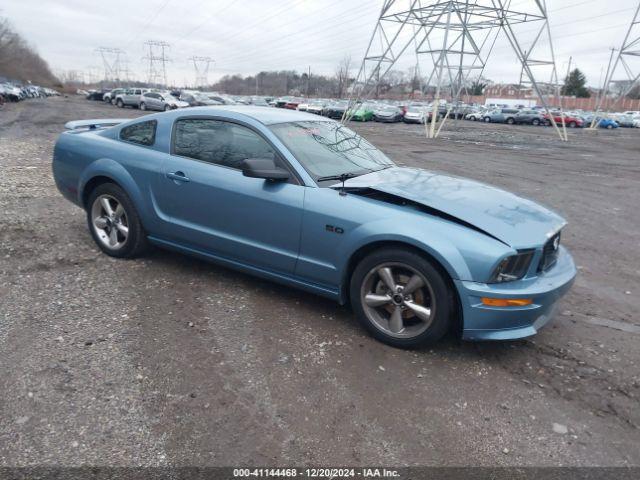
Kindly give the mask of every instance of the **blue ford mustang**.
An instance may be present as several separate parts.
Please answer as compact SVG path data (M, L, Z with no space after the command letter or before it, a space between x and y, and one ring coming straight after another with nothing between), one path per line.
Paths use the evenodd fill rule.
M141 254L149 243L193 255L350 304L363 325L374 337L393 346L410 347L438 341L449 328L459 328L464 339L514 339L530 336L549 321L559 298L568 290L576 274L574 262L559 240L565 220L538 204L484 184L413 168L399 167L361 136L336 122L300 112L244 106L194 108L146 116L133 120L93 120L69 122L54 149L53 170L57 187L64 196L87 211L88 226L97 245L108 255L127 259Z

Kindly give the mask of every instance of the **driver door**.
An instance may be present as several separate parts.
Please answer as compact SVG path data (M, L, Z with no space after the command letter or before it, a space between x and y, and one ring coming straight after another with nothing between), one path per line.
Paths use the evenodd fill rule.
M262 136L250 128L236 123L206 118L183 118L175 121L171 153L163 162L163 174L155 195L157 214L170 226L164 231L171 232L172 240L221 257L272 271L293 273L298 256L305 189L275 150ZM244 176L240 168L242 161L248 158L272 158L292 174L289 181L273 182Z

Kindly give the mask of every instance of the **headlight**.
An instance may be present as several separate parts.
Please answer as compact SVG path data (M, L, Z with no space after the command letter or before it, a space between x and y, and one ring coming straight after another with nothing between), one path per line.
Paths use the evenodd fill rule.
M504 258L498 265L494 271L488 283L500 283L518 280L524 277L528 270L535 251L526 251Z

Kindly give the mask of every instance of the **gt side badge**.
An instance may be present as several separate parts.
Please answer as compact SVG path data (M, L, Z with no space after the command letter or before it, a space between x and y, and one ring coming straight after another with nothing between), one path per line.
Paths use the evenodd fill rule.
M339 234L343 234L344 233L344 229L343 228L331 225L326 225L325 227L327 231Z

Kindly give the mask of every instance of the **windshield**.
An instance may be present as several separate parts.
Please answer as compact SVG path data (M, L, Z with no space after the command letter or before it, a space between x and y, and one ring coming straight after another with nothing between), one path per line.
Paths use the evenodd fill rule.
M354 175L360 175L392 166L395 164L379 150L363 138L351 130L338 123L325 121L305 121L301 122L277 124L270 127L275 134L286 146L312 177L316 180L322 177L335 176L349 173Z

